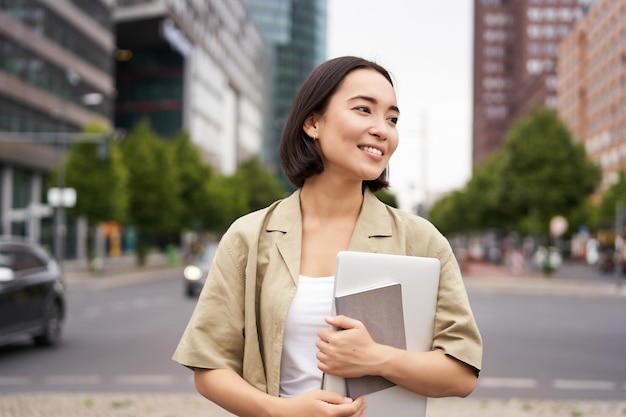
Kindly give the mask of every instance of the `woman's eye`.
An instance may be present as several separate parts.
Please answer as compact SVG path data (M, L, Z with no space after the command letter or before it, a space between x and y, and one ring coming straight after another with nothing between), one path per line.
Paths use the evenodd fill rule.
M388 120L395 125L398 121L398 117L396 116L392 116L394 117L389 117Z
M362 111L360 112L370 113L370 109L366 106L359 106L354 108L356 109L354 110Z

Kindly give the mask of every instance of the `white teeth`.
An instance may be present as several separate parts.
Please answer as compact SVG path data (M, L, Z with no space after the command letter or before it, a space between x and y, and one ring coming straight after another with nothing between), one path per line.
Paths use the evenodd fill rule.
M382 156L383 152L378 149L371 147L370 147L365 146L360 148L370 153L377 154L375 155Z

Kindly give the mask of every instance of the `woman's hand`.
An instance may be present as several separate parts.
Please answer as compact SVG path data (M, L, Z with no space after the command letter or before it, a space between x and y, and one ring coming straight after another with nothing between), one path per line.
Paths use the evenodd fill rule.
M366 405L362 397L353 400L336 393L327 391L318 390L312 391L290 398L281 398L280 401L285 403L281 407L280 414L286 416L314 417L321 416L346 417L359 417L363 416Z
M317 333L319 338L316 344L318 351L316 356L319 362L318 368L324 372L333 375L346 378L353 378L365 375L377 375L384 358L383 352L386 347L375 342L372 338L362 322L342 315L331 317L325 317L326 322L334 328L324 328Z

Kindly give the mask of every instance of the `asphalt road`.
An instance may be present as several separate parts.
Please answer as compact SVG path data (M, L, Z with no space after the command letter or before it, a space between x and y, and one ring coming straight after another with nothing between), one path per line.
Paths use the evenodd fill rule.
M25 343L0 348L0 417L50 416L172 416L203 415L214 417L228 415L198 396L192 384L191 372L169 359L196 301L184 297L181 283L173 270L145 270L113 277L100 277L71 283L68 297L70 310L63 344L56 349L39 349ZM484 365L478 387L469 399L431 400L428 417L449 416L621 416L626 414L626 362L626 341L623 323L626 319L626 296L611 285L590 292L597 277L586 276L577 277L573 284L562 277L551 280L521 277L503 279L495 276L468 278L468 287L473 308L485 341Z
M51 349L35 348L28 342L0 348L0 392L35 392L58 391L66 392L83 391L112 392L179 392L194 393L190 371L170 360L171 355L195 304L195 300L184 297L182 283L170 275L164 278L153 276L149 282L104 288L101 282L94 282L92 286L70 289L68 295L68 318L64 331L64 339L61 346ZM163 271L151 271L150 274L163 274Z

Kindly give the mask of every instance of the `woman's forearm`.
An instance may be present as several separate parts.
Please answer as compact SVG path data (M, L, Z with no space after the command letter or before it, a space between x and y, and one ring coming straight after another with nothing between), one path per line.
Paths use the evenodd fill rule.
M194 380L196 388L201 395L228 411L238 416L245 417L270 417L276 414L272 411L273 403L276 398L254 388L245 381L234 371L227 369L216 369L212 370L202 369L197 369L194 373Z
M477 376L475 372L470 366L451 357L438 350L426 352L411 352L384 346L382 354L387 358L379 367L376 373L403 387L419 394L434 398L455 396L460 397L466 397L474 390L477 380Z
M231 413L241 417L292 417L327 416L360 417L363 413L366 406L362 398L354 400L345 397L337 393L319 390L307 392L292 398L285 398L275 397L259 390L249 384L234 371L226 369L204 370L200 369L195 371L195 384L198 392L208 399Z

